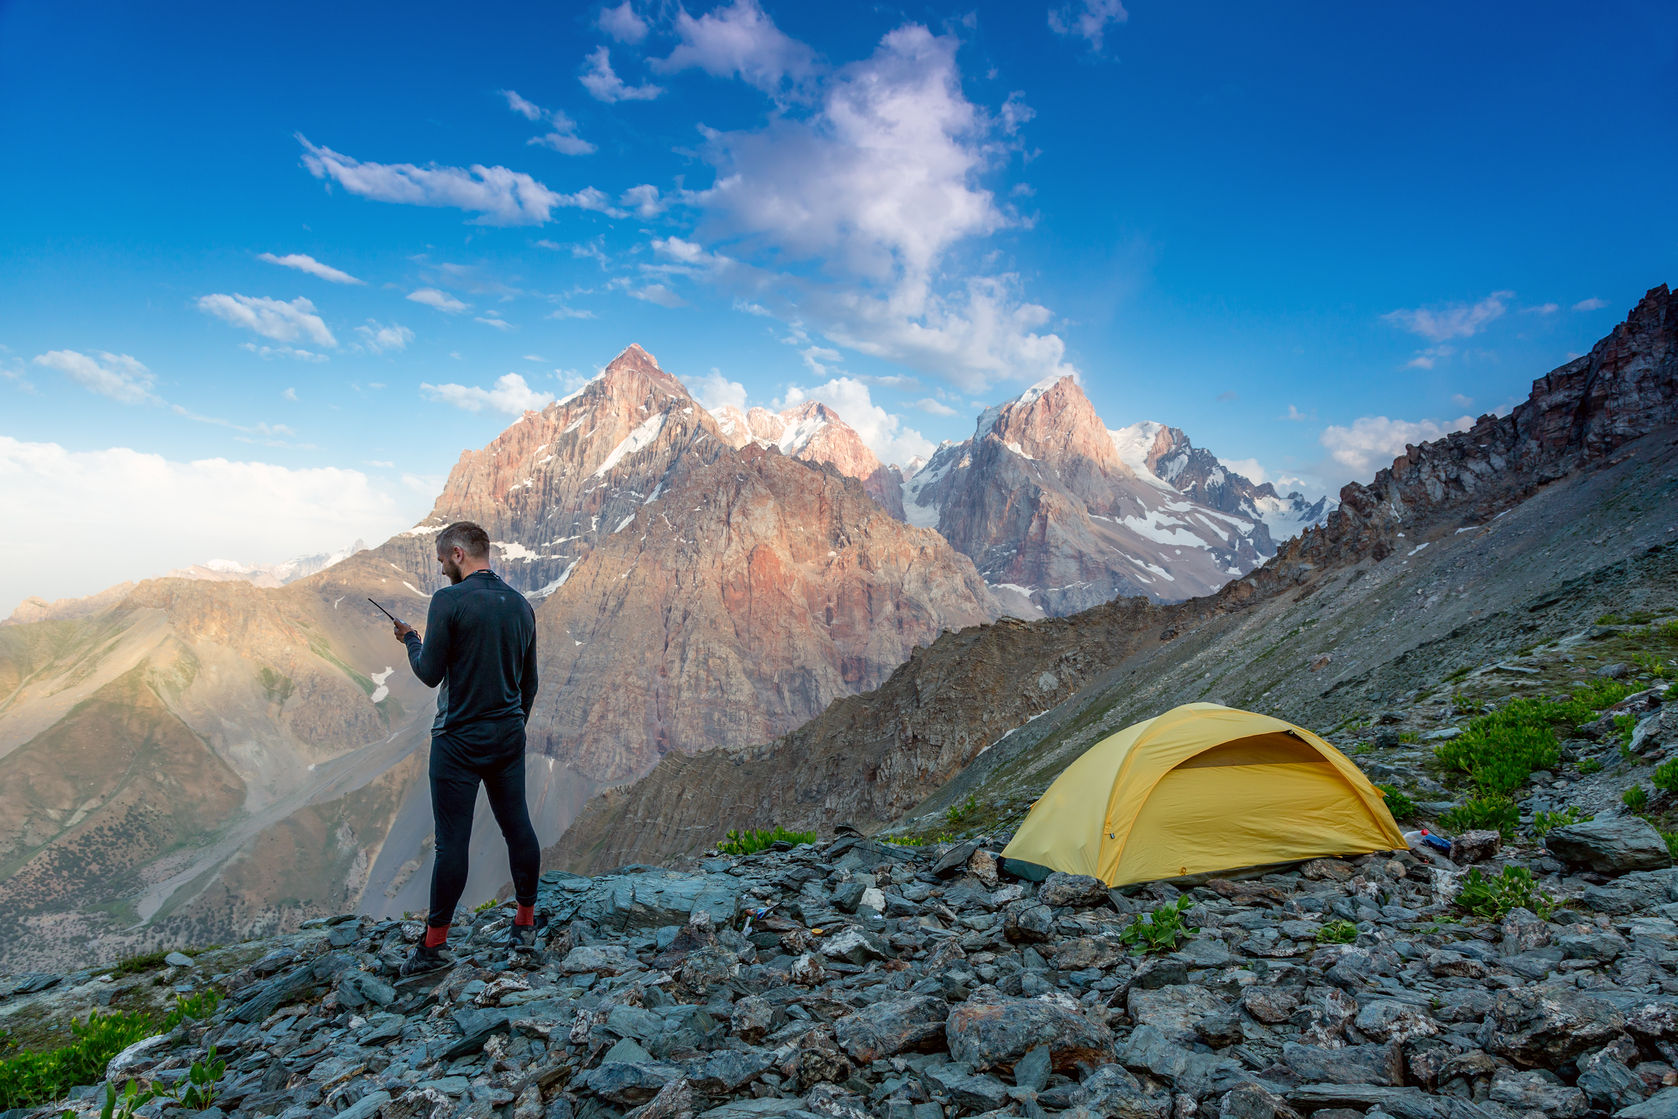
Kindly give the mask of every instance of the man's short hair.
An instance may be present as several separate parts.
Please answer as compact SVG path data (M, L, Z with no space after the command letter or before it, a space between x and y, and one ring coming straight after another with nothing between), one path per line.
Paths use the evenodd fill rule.
M463 521L450 524L436 537L436 549L439 556L445 555L454 548L459 547L472 559L487 560L489 552L490 540L485 530L476 523Z

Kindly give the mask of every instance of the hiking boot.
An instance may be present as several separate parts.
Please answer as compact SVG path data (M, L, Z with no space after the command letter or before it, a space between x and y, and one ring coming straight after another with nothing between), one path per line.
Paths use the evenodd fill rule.
M512 950L522 952L537 952L537 941L539 933L545 929L549 919L546 914L538 913L532 925L524 926L515 924L510 927L508 943Z
M453 961L444 954L441 948L427 946L422 943L415 947L401 966L399 973L403 978L432 971L449 966Z

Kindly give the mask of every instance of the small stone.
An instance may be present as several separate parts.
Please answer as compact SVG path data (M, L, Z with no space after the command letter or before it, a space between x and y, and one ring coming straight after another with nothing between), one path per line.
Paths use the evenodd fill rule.
M1108 899L1107 886L1098 879L1091 876L1053 872L1047 876L1039 888L1037 898L1040 903L1051 906L1091 907L1105 903Z
M165 955L163 963L171 967L187 968L195 966L195 962L192 957L178 951L171 951Z
M1004 918L1003 929L1004 936L1010 943L1041 943L1048 940L1053 928L1054 916L1048 906L1040 904L1026 904L1009 910Z
M984 1001L977 996L951 1010L946 1023L946 1038L952 1059L976 1069L1007 1067L1038 1046L1049 1048L1053 1067L1065 1071L1081 1063L1098 1063L1113 1045L1113 1035L1106 1025L1092 1021L1082 1013L1049 999L1014 999L1001 997Z
M1496 857L1501 848L1502 838L1501 833L1495 830L1473 830L1460 834L1452 840L1449 858L1460 865L1466 865L1484 862Z

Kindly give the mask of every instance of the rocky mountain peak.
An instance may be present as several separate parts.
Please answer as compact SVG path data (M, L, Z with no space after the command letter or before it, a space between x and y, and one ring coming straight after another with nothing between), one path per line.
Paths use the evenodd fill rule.
M1128 476L1133 472L1119 457L1106 428L1089 399L1071 375L1038 383L1016 398L983 414L976 433L979 440L991 434L1005 445L1030 458L1058 462L1070 459L1086 459L1108 475Z

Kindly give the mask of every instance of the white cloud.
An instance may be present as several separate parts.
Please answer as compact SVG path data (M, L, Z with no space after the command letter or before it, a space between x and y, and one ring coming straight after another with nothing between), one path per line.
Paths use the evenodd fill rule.
M509 108L526 119L533 121L540 119L544 116L543 110L537 105L522 97L515 91L508 89L499 91L506 100Z
M1045 329L1052 316L1047 309L1025 299L1016 274L972 275L950 265L949 255L957 245L1016 223L979 180L996 162L995 120L964 97L956 60L957 40L909 24L885 36L872 56L841 69L825 84L818 107L804 119L782 114L757 132L711 133L705 154L718 173L714 186L685 197L703 211L699 237L709 244L728 239L734 257L767 259L776 269L811 263L810 274L767 273L744 264L721 275L755 306L802 314L836 345L940 374L970 392L1004 380L1032 380L1068 372L1062 339Z
M500 90L511 110L529 121L545 121L550 127L550 133L527 140L528 144L548 147L563 154L576 155L586 155L596 151L596 146L577 135L577 123L561 110L546 110L511 90Z
M1528 314L1549 315L1556 313L1560 310L1560 304L1553 302L1549 302L1539 305L1531 306L1522 308L1522 313Z
M1384 416L1359 417L1350 427L1331 425L1321 433L1320 442L1329 451L1332 461L1359 480L1368 480L1379 469L1387 466L1404 451L1405 444L1418 444L1437 439L1450 432L1464 430L1473 425L1473 417L1465 415L1454 420L1444 422L1428 419L1413 422L1390 419Z
M1457 303L1424 308L1395 310L1382 316L1384 320L1435 342L1444 342L1453 338L1466 338L1478 333L1506 311L1506 302L1515 294L1510 291L1498 291L1473 304Z
M413 330L398 324L382 324L372 319L368 319L366 324L356 328L356 332L361 338L363 347L373 353L380 353L405 350L415 336Z
M1413 358L1405 364L1407 368L1431 369L1435 367L1437 360L1454 354L1455 348L1448 344L1440 344L1417 352Z
M1070 4L1048 12L1048 26L1059 35L1081 37L1088 42L1092 51L1099 52L1103 49L1105 33L1108 25L1127 22L1128 14L1120 0L1081 0L1080 4Z
M634 298L663 307L670 308L685 306L685 301L665 284L650 284L643 287L629 290L629 294Z
M649 30L649 24L637 15L630 0L626 0L615 8L604 8L597 19L596 26L611 37L620 42L636 44L645 39Z
M69 350L59 350L40 354L33 359L36 364L56 370L90 391L123 403L159 403L160 399L152 391L156 381L146 366L130 355L101 352L92 356Z
M600 46L588 56L588 62L579 79L594 99L608 103L627 101L649 101L655 99L663 93L662 87L649 83L637 86L629 86L616 74L611 65L608 47Z
M1607 306L1606 301L1600 298L1594 297L1590 297L1577 303L1572 306L1572 310L1580 312L1585 312L1597 310Z
M467 411L478 412L486 409L516 415L528 410L539 410L554 399L553 394L532 389L518 373L508 373L499 378L491 389L457 384L433 385L425 382L421 386L422 392L430 399L449 404Z
M747 407L747 393L742 383L729 380L716 369L712 369L710 373L691 381L693 396L709 411L714 411L726 405L745 411Z
M532 354L523 355L523 360L536 363L543 363L547 360L540 355Z
M358 285L363 285L363 281L343 271L325 264L306 254L289 254L281 256L266 252L257 255L259 260L302 271L334 283Z
M1461 393L1452 394L1451 401L1458 407L1466 409L1472 407L1474 403L1473 398Z
M597 318L596 314L592 310L561 306L548 313L545 317L552 320L584 320Z
M179 404L172 404L168 406L174 414L191 421L221 427L239 433L241 442L254 443L278 447L289 447L300 446L288 441L297 434L289 425L260 422L253 425L240 424L223 418L199 414Z
M789 80L795 87L811 75L815 64L814 52L806 45L791 38L779 30L755 0L738 0L695 19L683 7L677 10L675 30L681 42L666 59L653 61L654 67L670 73L695 66L716 77L737 77L766 92L775 93Z
M406 298L411 301L425 305L452 314L459 313L467 309L469 305L448 294L433 288L423 288L410 293Z
M288 387L283 391L281 395L283 399L289 402L297 402L299 398L294 387Z
M628 189L622 193L619 200L621 205L632 208L635 214L642 218L655 217L666 208L667 202L661 200L658 187L648 184L643 184Z
M213 294L200 297L195 304L199 309L225 321L276 341L289 343L307 340L317 345L330 348L336 347L336 340L321 318L310 300L300 297L289 302L266 297L253 297L236 294Z
M481 215L475 220L489 225L545 224L555 208L601 209L605 195L591 187L568 195L554 192L527 174L499 166L474 165L469 168L362 162L310 143L305 137L297 136L305 151L303 164L317 178L335 182L351 193L374 200L422 206L456 208Z
M1315 412L1306 413L1299 410L1296 405L1290 403L1286 413L1277 419L1290 422L1305 422L1311 420L1315 417Z
M327 355L287 345L272 346L250 342L243 342L240 347L255 354L266 360L275 357L283 357L317 363L327 361Z
M15 524L51 524L53 537L53 563L0 568L0 615L28 594L51 598L89 594L119 582L154 576L219 555L232 555L246 562L278 562L300 554L325 551L357 538L376 539L401 530L422 515L430 499L386 493L359 471L328 467L295 469L259 462L235 462L220 458L186 462L125 448L75 452L53 443L28 443L0 435L0 516Z
M514 329L513 325L494 311L490 311L484 316L475 316L475 321L495 328L504 332Z
M918 431L904 426L901 418L872 402L868 386L854 378L840 377L814 387L791 386L782 399L775 401L772 407L777 410L787 409L809 400L816 400L828 406L856 431L863 441L883 463L900 465L917 456L930 457L936 446Z
M929 397L914 402L912 405L930 414L945 417L957 415L957 410L935 399Z

